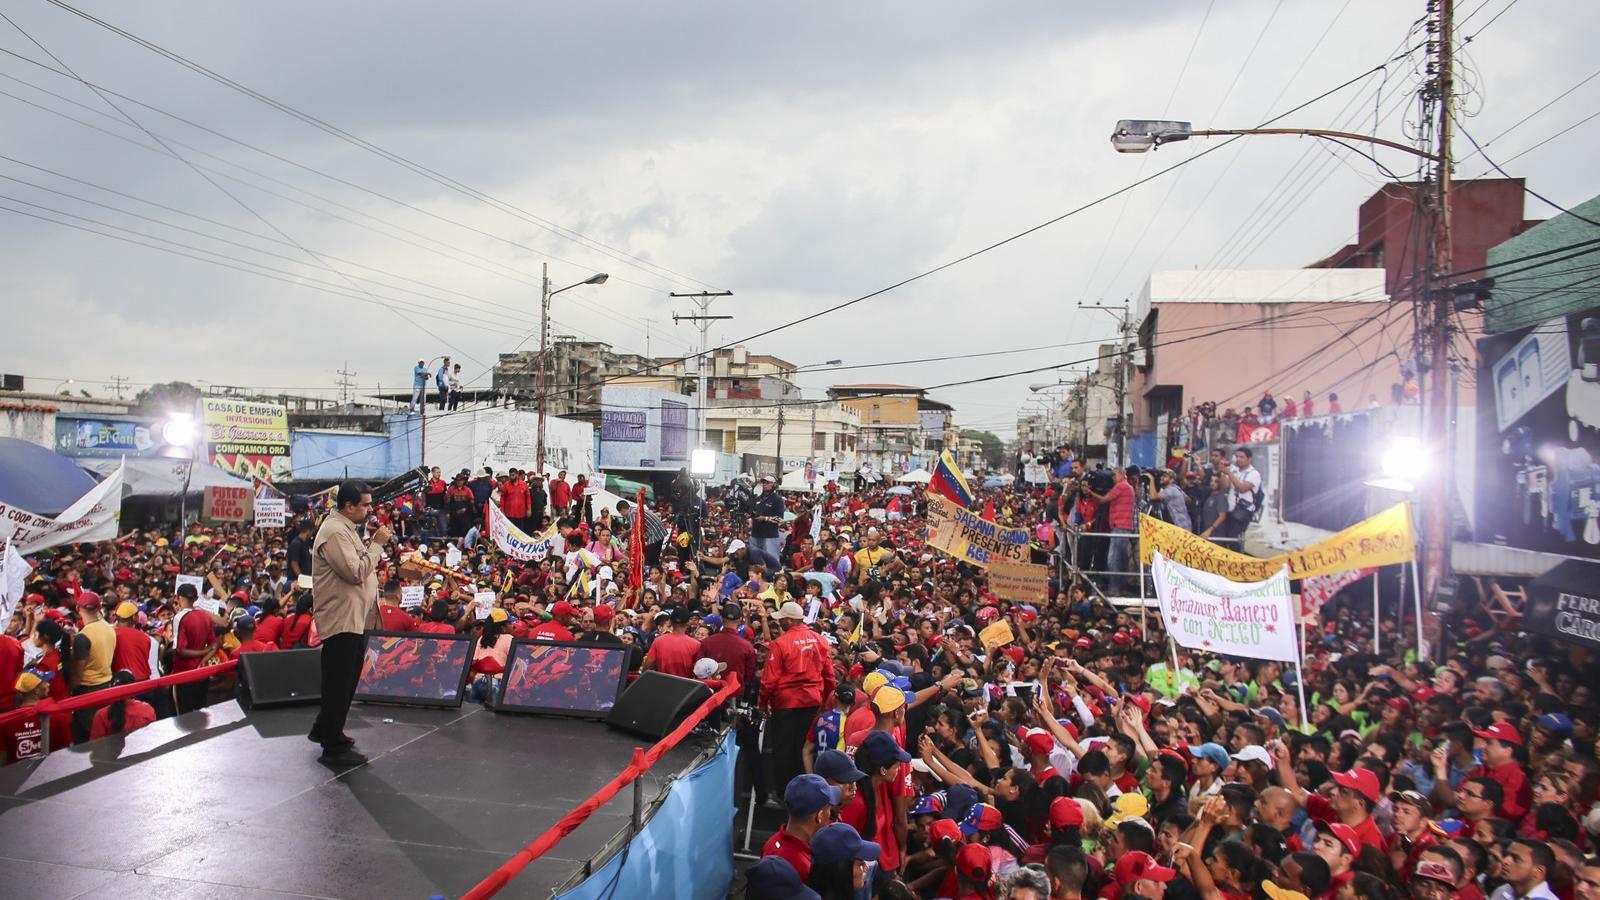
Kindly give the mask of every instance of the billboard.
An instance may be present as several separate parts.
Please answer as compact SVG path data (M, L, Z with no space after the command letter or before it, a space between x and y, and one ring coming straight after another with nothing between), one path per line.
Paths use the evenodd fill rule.
M1478 541L1543 552L1600 560L1600 306L1479 340L1477 440L1476 528Z
M682 395L650 387L629 386L607 387L602 389L600 448L600 466L605 470L656 469L674 470L686 465L692 445L692 417L689 406Z
M156 441L148 424L124 419L68 417L58 414L55 421L55 450L63 456L85 458L115 458L123 456L139 456L155 447Z
M254 478L269 482L291 477L290 436L286 409L283 405L217 397L204 397L200 400L201 418L206 459L214 466L245 478Z

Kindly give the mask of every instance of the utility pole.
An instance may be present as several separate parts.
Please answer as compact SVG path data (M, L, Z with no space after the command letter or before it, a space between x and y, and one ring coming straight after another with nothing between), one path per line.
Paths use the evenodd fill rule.
M348 370L348 360L346 360L341 369L335 371L340 377L337 382L340 392L340 404L347 404L351 402L352 396L352 390L355 384L352 377L358 373Z
M783 468L782 446L785 415L784 407L781 401L777 413L777 434L775 455L776 461L777 478L781 481L784 473Z
M1078 308L1103 310L1113 314L1120 311L1120 316L1116 316L1118 322L1119 342L1116 354L1115 389L1117 411L1116 448L1116 459L1107 461L1114 467L1124 467L1128 465L1127 447L1128 417L1126 398L1127 390L1127 367L1130 361L1130 342L1132 329L1130 304L1126 300L1119 306L1078 303ZM1108 446L1108 458L1112 455Z
M114 391L118 400L125 399L124 394L124 389L128 382L127 377L112 375L111 379Z
M540 318L540 346L538 359L537 404L536 472L540 475L544 475L544 467L546 440L548 344L549 316L551 292L548 271L548 262L544 262L542 272L542 280Z
M1423 444L1441 464L1432 477L1424 479L1421 500L1423 551L1422 595L1429 598L1449 574L1453 527L1452 497L1455 469L1450 436L1454 424L1453 395L1453 367L1450 361L1452 296L1446 276L1452 269L1451 176L1451 144L1454 127L1453 118L1454 17L1453 0L1430 0L1429 7L1435 18L1428 74L1433 77L1427 89L1437 122L1434 181L1431 204L1434 244L1426 286L1431 313L1427 335L1429 363ZM1417 610L1425 644L1417 649L1420 659L1430 659L1429 645L1437 645L1442 633L1438 614Z
M716 298L732 296L731 290L718 292L670 293L670 297L691 299L699 310L699 314L682 316L673 313L673 322L695 322L700 332L700 350L696 357L697 363L699 408L697 446L704 445L708 406L706 366L709 349L709 330L711 321L728 320L733 316L715 316L707 314L711 304Z

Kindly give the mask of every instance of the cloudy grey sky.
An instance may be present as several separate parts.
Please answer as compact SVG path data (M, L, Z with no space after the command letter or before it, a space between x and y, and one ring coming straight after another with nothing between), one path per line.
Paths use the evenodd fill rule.
M401 386L416 358L450 353L484 386L495 355L534 338L540 263L563 285L604 269L613 280L558 296L555 332L600 338L640 353L683 353L693 338L668 290L733 289L712 339L728 342L883 287L1036 224L1206 148L1198 141L1142 157L1113 154L1106 139L1116 118L1170 116L1223 127L1251 126L1368 70L1423 39L1409 30L1424 0L1147 0L1135 3L386 3L80 2L78 8L501 202L485 203L298 121L42 0L21 0L4 11L36 41L0 21L0 79L0 303L7 319L4 369L47 391L69 376L102 392L113 375L138 384L171 379L328 393L346 360L363 388ZM752 344L804 365L838 357L851 365L1092 341L1112 335L1112 317L1075 304L1134 296L1150 270L1204 266L1299 267L1353 237L1357 206L1384 178L1369 160L1292 137L1243 140L1125 195L958 267ZM1512 157L1597 111L1600 78L1518 126L1517 121L1594 72L1585 37L1600 29L1600 6L1586 0L1463 0L1468 127L1496 158ZM1280 123L1372 131L1405 141L1418 52ZM805 376L808 390L835 381L933 385L1079 360L1093 347L1067 348ZM1510 170L1567 205L1597 193L1593 120L1514 160ZM937 391L965 423L1008 434L1033 375ZM79 83L20 58L60 68L46 50L88 81L127 96L114 102L256 213L252 214ZM1462 142L1458 178L1488 168ZM164 252L213 258L299 285ZM1384 163L1403 172L1410 158L1385 151ZM1550 214L1529 197L1529 217Z

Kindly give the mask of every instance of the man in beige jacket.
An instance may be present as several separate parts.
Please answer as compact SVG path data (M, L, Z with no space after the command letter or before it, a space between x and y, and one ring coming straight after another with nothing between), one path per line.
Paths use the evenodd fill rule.
M381 526L365 541L360 532L371 511L371 491L363 482L343 482L336 492L336 510L326 516L317 533L312 550L313 617L321 643L321 709L308 737L324 748L320 761L333 766L353 766L365 763L368 758L354 749L354 741L343 732L361 669L364 647L364 632L378 622L376 569L386 543L394 537L389 527Z

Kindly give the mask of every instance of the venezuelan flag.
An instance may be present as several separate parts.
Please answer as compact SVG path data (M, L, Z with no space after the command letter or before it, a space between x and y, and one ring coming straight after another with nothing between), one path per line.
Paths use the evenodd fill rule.
M945 450L941 454L933 472L928 489L947 498L965 508L970 507L975 496L949 450Z

